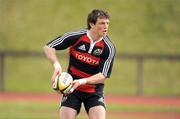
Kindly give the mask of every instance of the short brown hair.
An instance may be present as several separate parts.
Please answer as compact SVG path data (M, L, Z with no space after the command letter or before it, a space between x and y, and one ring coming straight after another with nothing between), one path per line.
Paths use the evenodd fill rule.
M110 17L108 13L108 12L98 9L94 9L93 11L92 9L92 12L88 14L87 21L87 26L89 30L91 28L90 23L96 24L97 19L100 18L104 18L109 19Z

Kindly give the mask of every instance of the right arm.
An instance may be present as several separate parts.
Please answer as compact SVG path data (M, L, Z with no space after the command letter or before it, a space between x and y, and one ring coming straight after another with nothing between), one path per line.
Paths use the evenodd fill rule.
M56 54L56 52L55 48L52 48L46 45L44 47L44 52L46 56L50 61L52 64L53 64L58 61Z
M62 73L62 69L61 66L58 61L56 54L56 49L54 48L52 48L46 45L45 47L44 45L44 52L46 56L50 61L53 65L54 67L54 72L51 78L51 82L53 85L56 76Z
M56 55L56 50L63 50L71 46L78 40L81 35L86 33L88 31L86 30L81 30L77 32L69 32L65 34L62 36L60 36L51 41L46 45L44 47L44 52L47 57L53 65L54 67L54 72L51 79L52 83L54 82L55 78L57 75L62 73L62 69L59 62L58 63L58 59Z

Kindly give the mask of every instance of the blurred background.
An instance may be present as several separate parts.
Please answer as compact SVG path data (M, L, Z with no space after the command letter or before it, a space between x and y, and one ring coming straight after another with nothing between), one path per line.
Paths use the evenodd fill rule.
M43 54L43 46L52 39L69 31L75 31L86 27L86 22L87 14L93 9L102 9L108 11L111 17L110 22L109 35L116 47L117 53L111 78L106 81L105 94L109 95L132 96L149 96L172 97L176 97L180 96L180 21L180 0L90 0L92 1L84 0L0 0L0 83L0 88L1 92L24 93L51 93L50 80L53 71L53 67ZM67 68L67 50L58 53L59 60L63 66L64 72ZM180 111L179 107L176 111Z

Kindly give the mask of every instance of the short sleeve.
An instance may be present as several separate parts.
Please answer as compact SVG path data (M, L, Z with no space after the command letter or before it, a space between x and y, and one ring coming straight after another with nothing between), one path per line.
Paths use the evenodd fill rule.
M48 47L55 48L57 50L62 50L67 48L71 46L75 43L76 43L76 42L79 38L80 37L88 31L84 29L85 30L81 30L77 32L70 32L66 33L63 35L56 38L48 43L47 44Z

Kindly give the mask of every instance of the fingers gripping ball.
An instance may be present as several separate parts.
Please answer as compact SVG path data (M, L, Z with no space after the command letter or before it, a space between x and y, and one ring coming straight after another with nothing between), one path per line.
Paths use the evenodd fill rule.
M72 76L68 73L66 72L62 72L61 75L56 76L55 80L53 84L53 89L64 94L66 94L72 87L71 83L73 80Z

